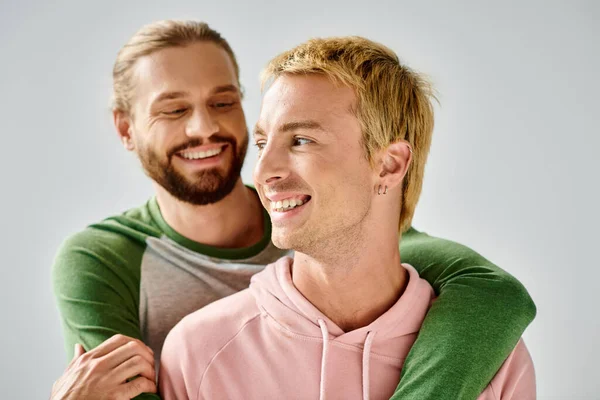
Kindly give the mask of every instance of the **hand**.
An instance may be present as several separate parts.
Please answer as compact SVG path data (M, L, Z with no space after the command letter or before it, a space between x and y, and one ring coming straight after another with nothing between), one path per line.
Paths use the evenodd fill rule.
M152 350L139 340L122 335L115 335L96 348L86 353L82 346L78 344L75 347L75 356L61 377L54 383L50 400L75 400L79 399L94 400L128 400L142 393L156 393L154 358ZM138 376L138 377L128 382L128 379Z

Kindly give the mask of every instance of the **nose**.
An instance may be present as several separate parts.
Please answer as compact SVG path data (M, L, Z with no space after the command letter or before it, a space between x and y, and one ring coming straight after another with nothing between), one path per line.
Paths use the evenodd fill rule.
M257 163L254 170L253 177L256 186L261 185L268 186L284 180L290 175L289 161L290 163L289 154L285 146L267 143L260 153Z
M205 107L199 107L194 109L193 113L187 121L185 129L185 132L188 137L203 137L207 138L219 131L219 126L213 114Z

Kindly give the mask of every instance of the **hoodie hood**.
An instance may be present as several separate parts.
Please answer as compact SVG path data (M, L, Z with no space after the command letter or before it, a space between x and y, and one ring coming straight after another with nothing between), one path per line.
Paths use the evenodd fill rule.
M402 264L409 272L408 284L400 299L387 311L369 325L346 333L306 299L293 284L291 275L293 260L287 256L268 266L263 271L253 276L250 286L250 290L260 310L269 317L282 328L289 333L323 340L320 381L320 400L325 399L327 391L327 378L328 352L332 341L362 348L362 385L363 399L369 399L370 387L370 359L372 351L391 358L397 358L401 348L413 344L433 297L433 291L430 285L419 277L415 269L407 264ZM379 347L376 343L384 343Z
M346 333L306 299L293 284L291 272L293 261L290 257L283 257L276 262L267 266L264 270L253 276L251 280L250 289L260 309L272 318L281 326L292 333L312 337L322 337L319 320L324 321L331 337L348 344L360 345L364 343L367 332L377 332L377 341L397 338L417 333L428 310L434 295L431 286L424 280L420 278L416 270L408 264L402 264L409 274L407 287L401 297L391 308L369 325Z

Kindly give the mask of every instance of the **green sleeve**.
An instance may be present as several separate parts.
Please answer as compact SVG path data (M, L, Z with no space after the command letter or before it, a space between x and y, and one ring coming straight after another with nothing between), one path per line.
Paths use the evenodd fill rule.
M63 244L54 261L52 276L54 291L63 326L66 352L69 360L73 357L74 344L79 343L87 350L93 349L105 340L118 333L142 340L139 321L139 299L140 265L144 247L141 243L115 233L92 228L88 229L73 236ZM142 394L135 399L154 400L161 399L155 394Z
M431 284L438 295L425 319L417 339L405 361L400 381L392 400L463 399L476 399L489 383L516 345L525 329L536 315L536 308L527 291L519 281L475 252L464 246L454 242L429 236L412 228L402 236L400 247L401 259L416 268L421 276Z

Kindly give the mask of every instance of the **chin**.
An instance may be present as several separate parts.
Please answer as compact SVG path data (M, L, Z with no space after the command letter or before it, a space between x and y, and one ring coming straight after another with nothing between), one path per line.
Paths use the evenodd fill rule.
M310 251L313 247L314 243L307 239L311 235L298 231L292 232L280 230L281 231L274 230L272 233L272 241L275 246L281 249L286 250L293 250L297 252L305 253Z
M302 233L298 231L292 231L291 233L289 229L280 229L274 228L272 234L272 241L275 246L281 249L290 249L295 250L298 248L302 247Z
M289 237L286 237L280 234L277 234L273 233L271 238L272 242L277 248L286 250L291 249L292 249L293 244L293 240L289 240Z

